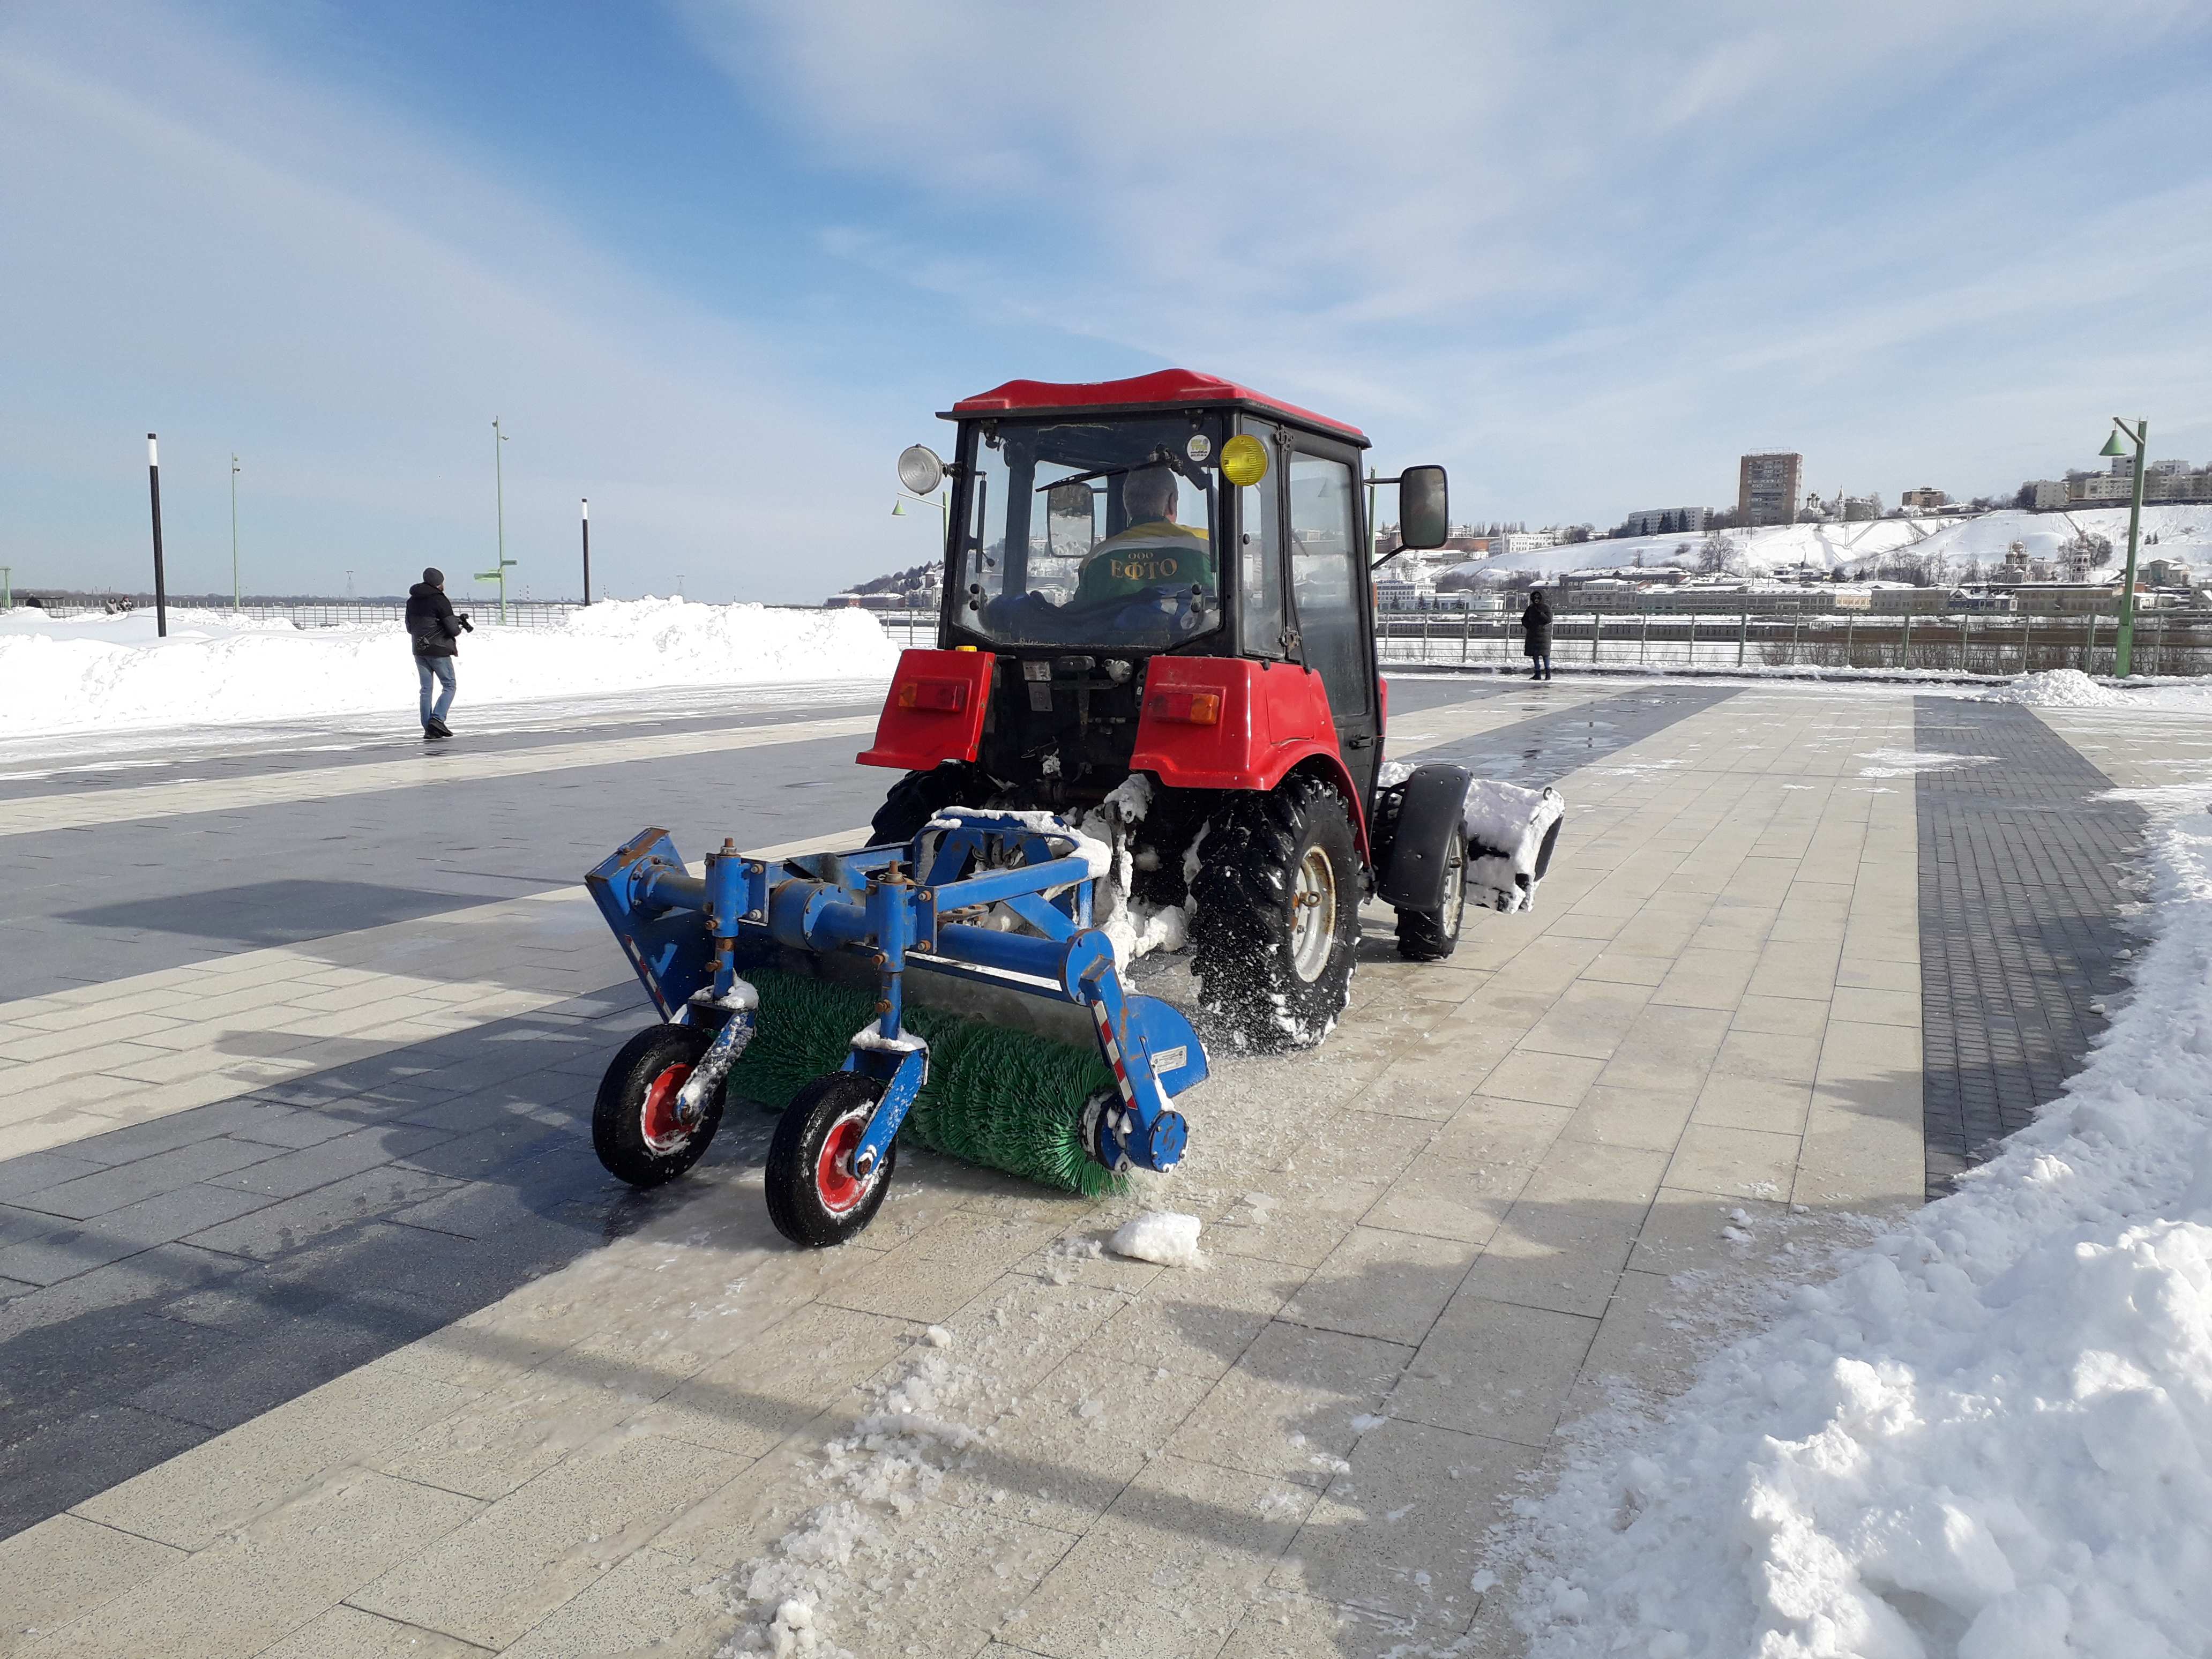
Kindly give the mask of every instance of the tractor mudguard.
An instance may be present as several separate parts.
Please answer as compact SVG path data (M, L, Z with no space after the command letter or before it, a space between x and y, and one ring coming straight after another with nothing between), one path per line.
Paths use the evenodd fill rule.
M879 719L874 744L855 757L862 764L927 772L945 760L973 762L978 754L997 657L975 650L904 649Z
M1439 911L1444 904L1449 854L1453 836L1464 837L1465 804L1473 775L1466 769L1444 763L1419 765L1403 782L1396 824L1383 867L1377 872L1376 896L1398 908L1425 912Z
M1317 769L1340 792L1352 816L1356 842L1364 855L1368 834L1359 794L1343 762L1323 681L1318 673L1292 663L1197 656L1154 656L1146 665L1144 701L1129 770L1152 773L1168 787L1268 793L1296 769Z

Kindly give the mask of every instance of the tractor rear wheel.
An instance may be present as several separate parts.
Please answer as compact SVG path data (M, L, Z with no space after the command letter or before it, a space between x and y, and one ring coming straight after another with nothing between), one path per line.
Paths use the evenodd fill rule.
M1292 778L1269 793L1234 796L1211 823L1199 848L1192 952L1203 1006L1224 1022L1235 1039L1264 1050L1313 1047L1324 1039L1347 1004L1358 936L1360 874L1350 811L1338 791L1313 778Z
M892 787L872 822L871 845L878 846L910 842L938 812L950 806L982 806L995 791L989 777L969 763L945 762L931 770L910 772Z
M604 1075L594 1104L592 1131L595 1152L608 1171L630 1185L649 1189L682 1176L702 1156L720 1125L725 1099L721 1088L710 1098L698 1123L686 1131L676 1115L676 1096L713 1041L714 1032L692 1025L657 1024L640 1032L619 1050Z
M856 1073L841 1071L823 1075L803 1085L786 1109L777 1126L766 1163L763 1184L771 1222L784 1237L803 1248L817 1249L837 1245L866 1228L881 1206L894 1173L896 1143L886 1148L879 1164L865 1176L854 1174L851 1161L882 1095L882 1085Z

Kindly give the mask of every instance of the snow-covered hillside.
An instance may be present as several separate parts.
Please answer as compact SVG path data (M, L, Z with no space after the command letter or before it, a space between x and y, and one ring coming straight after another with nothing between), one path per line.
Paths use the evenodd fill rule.
M24 608L0 616L0 737L18 738L73 732L204 725L412 709L416 689L408 638L397 624L301 630L285 622L234 621L218 611L172 611L170 637L157 641L151 611L63 620ZM888 679L899 654L876 620L866 611L784 610L649 599L599 603L550 628L480 626L461 640L459 669L463 702L489 702L655 688Z
M1955 580L1976 559L1986 567L2002 562L2013 541L2021 541L2033 558L2050 558L2079 530L2108 537L2118 552L2124 548L2128 513L2122 507L2063 513L1999 512L1965 520L1881 520L1850 524L1807 524L1728 532L1741 550L1747 574L1767 574L1807 563L1819 569L1869 574L1884 555L1901 550L1946 556ZM1498 575L1530 570L1546 577L1580 569L1632 566L1696 565L1703 537L1679 533L1582 544L1508 555L1457 567L1468 574ZM2165 556L2212 569L2212 505L2160 505L2144 508L2142 534L2160 538L2143 556Z

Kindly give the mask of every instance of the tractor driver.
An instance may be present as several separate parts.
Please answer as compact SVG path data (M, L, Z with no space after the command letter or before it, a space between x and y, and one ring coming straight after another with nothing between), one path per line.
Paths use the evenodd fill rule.
M1128 599L1156 589L1199 586L1210 595L1216 588L1213 552L1206 532L1181 526L1176 521L1178 492L1176 474L1168 465L1156 465L1128 475L1122 489L1129 522L1127 528L1102 542L1081 569L1069 606L1078 608Z

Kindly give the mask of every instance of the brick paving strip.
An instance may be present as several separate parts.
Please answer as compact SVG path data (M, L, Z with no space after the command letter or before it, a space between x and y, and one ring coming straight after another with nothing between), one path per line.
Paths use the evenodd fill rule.
M493 750L428 750L407 758L25 796L0 801L0 836L20 836L193 813L226 811L281 802L322 801L422 786L449 775L477 781L623 762L705 755L820 738L872 734L877 720L871 714L646 735Z
M2092 1006L2124 988L2118 952L2127 946L2121 876L2140 851L2146 815L2136 805L2093 799L2112 786L2097 766L2026 707L1923 696L1916 702L1915 746L1922 750L1996 757L1996 763L1921 773L1917 779L1927 1196L1948 1193L1955 1177L2060 1094L2106 1022Z
M1494 741L1532 763L1577 744L1572 843L1532 919L1478 918L1450 964L1412 968L1373 939L1351 1018L1319 1054L1224 1067L1170 1200L1206 1217L1210 1271L1180 1273L1108 1261L1069 1267L1054 1243L1097 1235L1097 1211L992 1176L918 1158L861 1245L798 1257L769 1236L744 1134L678 1189L606 1212L503 1182L498 1138L542 1130L541 1193L563 1194L553 1160L576 1162L573 1106L635 1015L582 1000L516 1022L505 1074L483 1032L433 1058L484 1066L431 1122L416 1073L342 1098L398 1094L373 1133L442 1134L380 1167L461 1183L377 1222L410 1249L474 1182L476 1213L417 1265L395 1245L348 1279L421 1321L445 1279L537 1220L611 1242L0 1543L0 1631L42 1626L24 1653L465 1652L617 1653L665 1636L674 1651L705 1653L726 1620L696 1588L759 1551L816 1501L810 1458L931 1321L953 1328L953 1356L990 1350L998 1388L963 1420L992 1432L975 1463L902 1523L895 1585L844 1638L871 1652L1341 1654L1497 1622L1465 1587L1484 1526L1543 1455L1559 1415L1594 1403L1615 1370L1660 1382L1680 1340L1656 1312L1668 1273L1729 1262L1728 1216L1917 1202L1923 1178L1914 827L1909 794L1859 786L1854 753L1912 740L1904 699L1695 689L1662 720L1640 692L1540 717L1518 732L1438 733L1433 753ZM137 1316L201 1331L211 1370L227 1318L282 1346L283 1297L331 1289L306 1266L232 1303L181 1285L115 1288ZM283 1150L191 1184L242 1192ZM132 1267L136 1256L0 1305L0 1313ZM319 1125L343 1118L339 1101L272 1104ZM192 1144L244 1143L250 1122Z

